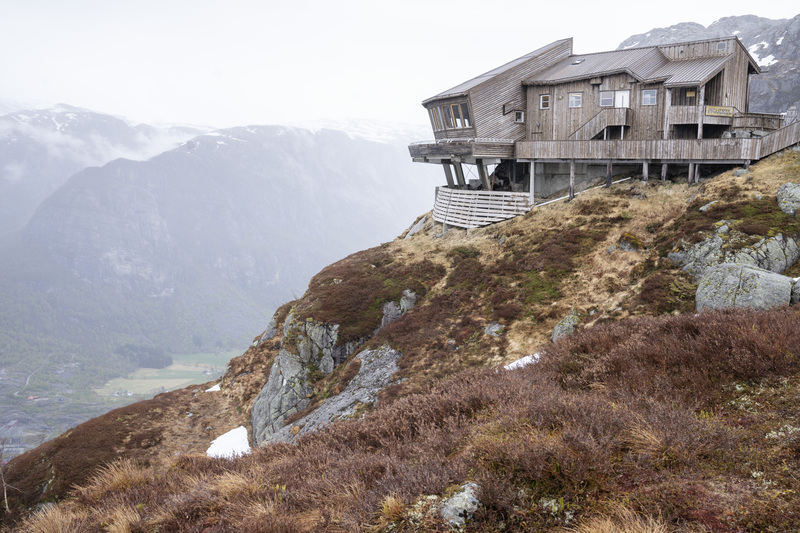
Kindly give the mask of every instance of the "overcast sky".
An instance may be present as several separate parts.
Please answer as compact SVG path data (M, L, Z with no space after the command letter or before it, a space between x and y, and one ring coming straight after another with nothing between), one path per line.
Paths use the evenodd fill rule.
M793 18L799 10L792 2L702 1L634 2L499 0L224 0L0 0L0 98L24 102L65 103L125 117L135 122L175 122L225 127L250 124L294 124L316 119L366 118L427 124L427 117L419 102L428 97L560 38L574 37L574 52L584 53L615 49L628 36L685 21L707 25L724 16L752 14L772 19Z

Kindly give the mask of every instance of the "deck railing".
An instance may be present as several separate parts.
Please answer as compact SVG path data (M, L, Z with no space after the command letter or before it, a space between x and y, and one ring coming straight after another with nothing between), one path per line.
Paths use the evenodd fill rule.
M530 194L526 192L511 192L453 189L446 187L437 187L433 215L434 220L448 225L466 228L475 228L510 219L526 213L531 209L530 200Z

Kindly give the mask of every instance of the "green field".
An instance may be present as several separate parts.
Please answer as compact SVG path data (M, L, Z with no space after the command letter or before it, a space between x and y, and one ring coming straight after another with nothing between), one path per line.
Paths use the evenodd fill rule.
M184 387L194 384L202 384L216 379L223 374L229 360L241 354L239 350L230 352L182 354L173 355L173 364L168 367L161 369L140 368L123 378L114 378L95 391L100 395L109 396L122 391L144 396L151 396L157 393Z

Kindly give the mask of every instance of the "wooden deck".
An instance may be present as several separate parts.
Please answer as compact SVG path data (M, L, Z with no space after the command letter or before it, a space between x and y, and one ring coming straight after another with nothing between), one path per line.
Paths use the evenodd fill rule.
M452 139L433 141L426 141L414 143L409 146L411 157L418 160L443 160L450 159L461 160L466 163L475 164L476 159L493 159L498 158L509 159L514 157L514 140L508 139L489 139L477 138L475 139Z
M475 228L510 219L526 213L531 209L529 193L467 190L451 189L447 187L437 187L433 215L434 220L449 225L464 228Z

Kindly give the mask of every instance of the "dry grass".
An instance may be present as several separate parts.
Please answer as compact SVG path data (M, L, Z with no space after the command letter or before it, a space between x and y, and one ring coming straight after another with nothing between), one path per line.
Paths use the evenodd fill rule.
M564 530L573 533L668 533L673 530L663 521L639 514L626 507L619 505L613 505L613 512L588 519L576 527L567 528Z

